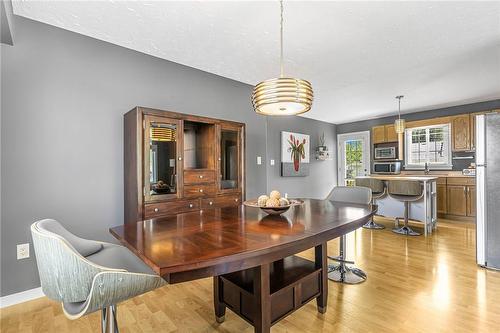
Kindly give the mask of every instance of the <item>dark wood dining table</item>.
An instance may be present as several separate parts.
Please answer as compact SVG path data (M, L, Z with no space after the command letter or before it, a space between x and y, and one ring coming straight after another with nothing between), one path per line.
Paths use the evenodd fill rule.
M354 205L323 200L303 199L302 205L292 207L281 215L268 215L258 208L243 206L209 209L113 227L109 230L121 243L132 251L170 284L214 276L214 305L217 322L223 322L226 306L255 327L255 332L268 332L273 324L315 298L319 312L325 313L327 305L328 290L327 275L328 271L326 242L359 228L369 220L376 210L375 205ZM311 248L316 249L314 262L293 255Z

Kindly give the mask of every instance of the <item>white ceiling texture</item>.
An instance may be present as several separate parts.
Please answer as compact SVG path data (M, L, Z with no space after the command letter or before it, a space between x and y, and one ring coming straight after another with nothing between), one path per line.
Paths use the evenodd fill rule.
M312 83L315 93L314 109L305 116L337 124L395 114L397 110L396 95L403 94L402 108L405 113L500 98L500 2L335 2L285 1L285 75L307 79ZM159 1L143 2L121 1L24 1L13 1L14 13L32 19L205 71L253 85L265 79L279 75L279 1Z

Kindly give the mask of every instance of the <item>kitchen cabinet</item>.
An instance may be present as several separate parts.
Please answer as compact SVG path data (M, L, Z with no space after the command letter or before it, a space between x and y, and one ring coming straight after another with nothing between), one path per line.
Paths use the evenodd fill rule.
M445 177L441 177L437 179L437 213L440 214L446 214L447 212L447 196L446 179Z
M467 187L462 185L447 185L447 214L451 215L462 216L467 216Z
M382 143L386 142L385 139L385 127L383 124L382 126L378 126L372 127L372 138L373 144Z
M372 138L373 144L391 142L397 142L398 140L398 135L395 130L394 124L390 124L388 125L383 125L372 127Z
M459 151L467 151L471 150L471 135L470 114L464 114L451 117L452 142L452 151L456 152Z
M474 186L467 186L467 216L475 217L476 215L476 187Z

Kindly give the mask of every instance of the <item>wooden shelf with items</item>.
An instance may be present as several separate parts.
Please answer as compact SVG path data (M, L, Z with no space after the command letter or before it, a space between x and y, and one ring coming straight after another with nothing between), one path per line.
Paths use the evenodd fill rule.
M140 107L136 107L124 115L124 185L125 189L124 204L124 213L125 223L134 223L138 221L204 209L239 205L243 201L244 189L244 157L245 125L241 123ZM228 145L225 133L227 129L231 130L233 141ZM231 152L224 150L226 146L230 148ZM230 170L224 175L225 169ZM222 161L227 164L221 166Z

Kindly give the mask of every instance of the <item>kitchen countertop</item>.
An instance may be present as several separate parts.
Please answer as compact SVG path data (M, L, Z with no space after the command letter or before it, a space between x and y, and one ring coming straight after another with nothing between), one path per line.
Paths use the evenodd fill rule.
M431 171L429 174L425 175L423 171L402 171L400 175L403 176L433 176L441 178L456 177L473 178L476 176L463 175L461 171Z
M370 178L382 180L399 180L420 181L430 181L437 180L439 177L435 175L371 175L367 176L357 177L358 178Z

